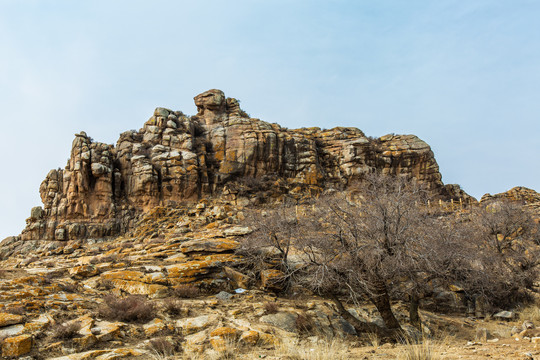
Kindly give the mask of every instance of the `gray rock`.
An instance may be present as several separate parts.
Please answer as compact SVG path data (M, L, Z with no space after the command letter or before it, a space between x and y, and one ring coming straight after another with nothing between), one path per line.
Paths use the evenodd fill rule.
M233 294L223 291L222 291L217 294L214 296L218 299L227 301L231 299L233 295Z
M497 319L510 320L514 318L515 317L515 313L511 311L502 311L493 315L493 317Z
M24 331L25 326L21 324L17 324L19 325L14 325L3 327L0 330L0 337L7 337L21 335Z
M338 334L343 336L344 335L357 335L357 333L354 327L348 322L340 316L336 316L332 318L331 323L332 321L332 326L337 333Z
M157 107L154 112L154 116L158 117L156 116L168 117L168 116L170 112L169 110L161 107Z
M42 218L44 214L44 211L42 207L40 206L36 206L31 209L31 214L30 218L33 220L38 220Z
M296 321L297 315L292 313L284 312L278 312L280 313L266 315L261 317L260 320L261 322L269 324L289 332L297 332L296 325Z

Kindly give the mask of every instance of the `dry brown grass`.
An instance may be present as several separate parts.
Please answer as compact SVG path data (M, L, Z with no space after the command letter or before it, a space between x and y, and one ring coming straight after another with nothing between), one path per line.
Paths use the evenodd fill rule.
M441 351L449 347L450 339L448 336L444 336L437 339L433 339L425 337L416 342L409 339L404 339L403 344L399 347L397 357L398 360L438 360L443 358L440 354Z
M321 340L315 343L301 343L291 340L286 340L276 345L274 356L285 359L296 360L345 360L351 358L347 351L348 345L341 340L335 338L328 340Z
M540 325L540 306L536 304L534 304L526 307L519 311L519 316L520 320L525 321L532 321L536 326Z
M155 359L165 359L175 354L178 350L171 342L164 338L157 338L149 341L147 347Z

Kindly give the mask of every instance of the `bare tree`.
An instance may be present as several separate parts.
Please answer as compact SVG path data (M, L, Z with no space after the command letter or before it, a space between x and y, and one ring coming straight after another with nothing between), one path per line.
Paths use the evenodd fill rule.
M418 310L421 299L432 294L432 281L443 285L460 284L469 296L484 295L493 299L516 291L516 287L527 286L526 280L531 279L538 266L538 247L524 246L530 219L511 212L483 212L468 214L436 214L427 206L428 192L416 181L400 177L369 175L364 181L343 194L335 193L324 196L307 205L265 211L266 215L255 217L252 223L257 229L248 239L242 250L255 272L270 267L279 269L287 283L297 283L334 302L340 314L354 326L358 332L375 332L384 337L391 337L401 333L401 325L395 316L392 307L392 299L408 299L410 303L410 323L421 328ZM358 305L366 300L375 305L386 327L361 321L350 314L345 308L344 301L350 301Z
M429 215L424 206L426 202L426 193L419 184L404 178L375 175L371 175L350 192L350 196L336 195L320 199L317 203L314 212L306 218L311 221L303 235L301 245L304 251L309 268L304 284L320 294L332 298L343 316L353 323L358 331L374 331L373 324L367 326L352 319L341 303L340 296L346 294L347 298L356 303L367 299L375 305L387 328L391 332L399 331L401 327L392 310L391 303L391 295L398 291L408 291L415 295L416 286L407 288L406 283L417 282L426 275L422 275L425 257L425 242L424 231ZM374 329L378 332L389 333L382 329Z
M533 214L519 202L505 199L495 201L479 208L471 215L471 222L474 229L471 239L476 245L477 268L482 269L474 277L470 277L466 282L471 290L486 296L496 305L507 305L518 298L523 296L524 290L535 291L534 284L538 278L540 262L540 248L537 240L538 234L538 226L535 222Z
M255 230L242 244L237 252L244 257L244 271L249 273L252 279L260 278L261 272L268 269L279 269L281 276L273 280L280 284L283 289L287 289L292 282L292 278L297 269L290 260L291 251L293 250L293 244L297 241L300 228L296 212L296 207L289 204L285 204L278 207L259 212L253 210L248 212L246 223Z

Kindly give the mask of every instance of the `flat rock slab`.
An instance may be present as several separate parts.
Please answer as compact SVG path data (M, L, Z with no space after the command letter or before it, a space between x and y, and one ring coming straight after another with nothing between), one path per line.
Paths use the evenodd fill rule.
M280 313L266 315L261 317L260 320L261 322L269 324L282 329L289 332L297 332L296 323L297 315L292 313L284 312L278 312Z

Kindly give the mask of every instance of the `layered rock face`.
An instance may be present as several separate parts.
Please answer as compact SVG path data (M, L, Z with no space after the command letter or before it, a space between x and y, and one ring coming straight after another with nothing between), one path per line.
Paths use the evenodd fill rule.
M129 131L121 134L116 146L95 142L83 132L75 136L68 165L62 170L51 170L41 185L40 192L44 207L34 208L21 236L22 240L39 239L66 240L112 236L120 234L130 229L138 215L158 205L173 205L180 202L225 193L228 200L238 202L238 197L227 190L227 184L244 178L279 185L279 192L312 190L319 191L330 186L341 188L366 173L376 171L388 174L403 174L415 177L444 198L465 196L457 186L443 186L437 163L429 146L414 135L387 135L377 139L369 138L356 128L336 128L328 130L313 128L291 130L253 118L241 110L237 99L227 98L221 90L210 90L194 97L199 114L189 117L180 112L158 107L140 131Z

